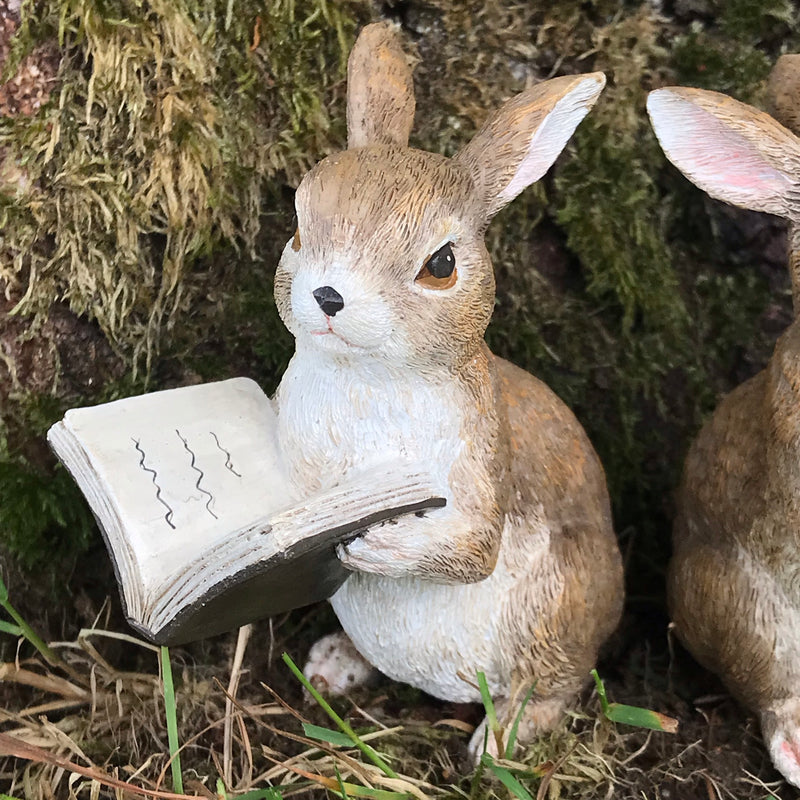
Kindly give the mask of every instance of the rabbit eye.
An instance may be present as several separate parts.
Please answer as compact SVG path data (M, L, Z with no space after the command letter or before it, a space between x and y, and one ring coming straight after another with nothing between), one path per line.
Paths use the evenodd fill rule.
M448 242L427 258L423 267L414 280L420 285L426 288L439 290L451 288L456 283L457 275L455 259L452 249L452 244Z
M292 249L296 252L301 249L301 242L300 238L299 227L295 231L292 243Z

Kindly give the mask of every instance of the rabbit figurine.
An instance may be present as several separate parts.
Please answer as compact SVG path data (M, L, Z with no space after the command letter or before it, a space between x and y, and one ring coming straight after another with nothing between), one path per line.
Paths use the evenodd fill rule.
M323 160L304 177L296 193L297 231L284 249L274 282L279 313L296 340L296 350L276 394L279 439L293 482L306 493L335 485L343 476L364 473L386 458L425 464L439 481L447 506L372 528L337 552L352 574L330 600L347 635L335 634L314 646L305 672L334 692L346 691L367 678L373 667L444 700L479 701L475 673L483 671L500 711L510 715L514 699L536 682L520 731L532 735L553 726L585 682L601 644L618 624L623 598L621 561L613 529L603 470L586 434L567 407L539 380L492 354L482 339L494 305L495 277L482 236L492 216L548 169L605 85L602 73L555 78L509 100L453 159L407 147L415 105L410 68L390 26L376 23L362 30L348 63L348 149ZM484 746L480 729L472 740L475 754Z
M734 696L757 713L772 761L789 782L800 787L800 325L796 319L778 341L767 368L726 396L690 448L679 492L673 539L674 553L668 575L669 608L679 637L702 664L720 675ZM767 114L716 92L684 88L663 88L649 94L648 109L656 134L669 160L709 195L746 208L784 216L791 222L791 268L796 313L800 296L800 139Z

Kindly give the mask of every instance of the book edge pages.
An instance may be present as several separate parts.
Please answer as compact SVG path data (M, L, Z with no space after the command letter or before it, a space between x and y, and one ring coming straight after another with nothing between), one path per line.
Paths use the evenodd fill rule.
M106 493L99 491L100 484L89 455L63 420L51 426L47 433L47 441L86 499L94 516L112 563L125 617L140 617L144 602L142 591L143 584L138 566L127 542L121 533L122 524Z
M169 605L156 621L160 626L155 630L137 623L132 626L141 634L155 643L173 645L186 643L193 640L182 637L182 631L197 611L212 602L226 591L246 582L272 569L278 561L290 561L315 548L327 546L330 550L330 560L336 564L340 564L335 554L335 545L355 538L371 526L404 515L444 507L447 501L441 497L429 496L423 500L374 512L364 517L312 535L299 536L292 545L274 552L267 558L253 562L237 572L224 576L199 595L193 593L192 598L182 603L178 612L170 616ZM330 596L351 574L342 568L340 578L325 584L325 591L318 592L301 605L320 601ZM273 604L269 608L265 602L265 611L260 617L272 616L296 608L297 604ZM226 626L227 631L256 620L243 619ZM265 533L264 529L254 527L250 533L258 537ZM215 630L207 635L223 634L224 630Z

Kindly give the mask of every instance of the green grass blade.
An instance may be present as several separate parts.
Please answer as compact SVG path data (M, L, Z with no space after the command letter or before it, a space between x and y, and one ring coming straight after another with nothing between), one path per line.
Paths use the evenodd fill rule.
M477 800L481 791L483 776L486 770L486 766L482 759L479 759L475 770L471 778L468 800ZM484 754L486 751L487 737L484 737ZM488 727L486 732L488 735Z
M497 764L492 757L488 753L484 753L480 761L498 778L514 797L518 798L518 800L533 800L533 796L530 793L508 769Z
M6 621L0 620L0 632L6 633L16 637L24 636L23 630L20 626Z
M302 725L305 735L312 739L325 742L332 745L336 746L353 747L353 742L347 734L318 726L308 723Z
M235 796L235 799L231 797L231 800L282 800L283 796L279 789L270 786L269 788L253 790Z
M591 673L595 681L603 715L613 722L623 724L670 733L677 733L679 723L676 719L649 709L616 703L609 703L607 697L604 685L597 672L594 668Z
M13 635L22 635L33 645L51 666L58 667L63 666L63 662L56 654L36 633L33 629L16 610L10 602L7 588L4 582L0 577L0 605L14 621L18 629L13 632L5 628L0 629ZM6 621L3 625L10 626Z
M482 702L486 712L488 724L491 731L495 732L499 730L499 726L494 705L485 675L482 671L477 671L477 678Z
M508 740L505 751L505 757L511 760L516 743L519 725L526 707L530 701L536 686L536 682L534 682L529 689L526 694L515 717L514 721L510 730Z
M338 783L340 788L341 796L344 800L348 800L349 796L346 789L345 785L341 777L340 772L335 764L334 768Z
M389 777L397 779L398 776L380 757L374 749L362 741L348 723L339 716L304 675L287 653L283 653L282 658L294 675L340 729L343 733L347 735L356 747L362 751L367 758Z
M173 780L173 788L176 793L183 793L183 788L177 726L177 719L174 686L168 647L162 646L160 650L166 721L171 762L171 768Z
M370 798L373 800L407 800L409 795L404 792L396 792L388 790L377 789L349 783L341 783L341 791L344 791L343 800L350 798ZM333 794L339 793L331 790Z
M600 678L596 669L592 669L591 674L594 679L600 701L603 714L607 715L609 704L607 698L603 681Z
M482 671L478 671L477 676L478 684L481 697L486 713L487 721L486 735L484 739L483 749L485 753L489 732L494 736L498 753L503 753L507 750L503 743L503 731L497 719L496 710L491 695L485 675Z
M648 709L616 703L610 703L606 711L606 717L614 722L649 729L671 733L677 733L679 723L676 719Z

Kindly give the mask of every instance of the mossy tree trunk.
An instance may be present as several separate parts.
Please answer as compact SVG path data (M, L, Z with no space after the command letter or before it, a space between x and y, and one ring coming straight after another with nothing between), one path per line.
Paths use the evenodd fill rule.
M57 58L48 97L27 115L6 111L0 122L2 156L0 276L6 299L0 310L0 532L6 547L31 564L50 555L54 541L84 547L92 532L84 506L42 447L41 433L69 404L93 402L136 391L245 373L274 388L292 348L271 300L271 278L280 250L292 231L292 188L308 165L344 143L343 66L358 25L384 14L395 18L417 56L417 123L412 144L451 155L491 109L530 82L557 74L604 70L609 87L550 174L497 218L487 236L498 276L497 310L488 337L493 349L543 378L573 407L589 433L607 469L619 531L632 540L646 581L663 568L668 549L671 497L689 440L720 395L762 366L790 312L781 223L711 202L666 164L647 123L644 106L647 90L672 83L713 88L759 105L767 73L779 53L800 47L797 11L789 0L684 0L665 7L608 0L529 3L434 0L398 3L226 0L149 1L40 0L24 4L6 48L5 78L13 80L30 58Z

